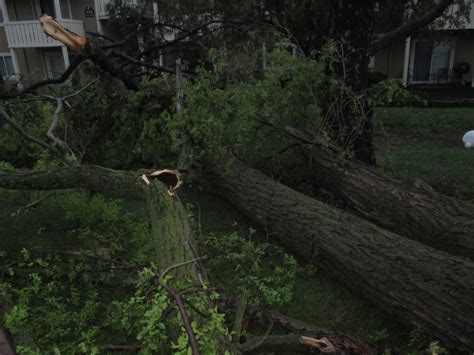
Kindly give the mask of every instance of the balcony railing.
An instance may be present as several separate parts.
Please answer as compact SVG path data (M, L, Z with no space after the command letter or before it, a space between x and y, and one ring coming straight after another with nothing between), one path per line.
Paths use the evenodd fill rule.
M17 21L4 23L9 48L23 48L46 47L53 47L62 46L62 44L48 36L44 33L38 20L31 21ZM76 33L76 34L84 36L84 27L82 21L76 20L63 19L57 21L66 28L71 31Z

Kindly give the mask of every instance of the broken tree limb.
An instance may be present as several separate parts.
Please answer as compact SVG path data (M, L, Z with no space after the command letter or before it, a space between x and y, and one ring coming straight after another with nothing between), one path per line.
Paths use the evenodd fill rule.
M310 352L316 354L348 354L350 353L338 352L327 338L318 339L297 334L288 334L286 335L272 335L259 337L253 340L253 342L248 344L243 344L239 347L244 353L253 351L257 349L260 351L285 351L306 352ZM255 349L252 347L254 342L259 342L259 346Z
M207 167L208 176L213 184L213 190L231 203L256 223L266 228L284 246L303 259L319 266L341 283L353 289L381 308L399 318L421 327L450 346L474 350L474 262L439 251L381 228L369 222L295 191L273 180L231 157L225 162L209 159Z
M275 332L280 335L284 334L306 336L316 339L327 339L336 350L336 354L376 354L376 349L369 344L342 333L327 330L281 314L277 312L268 310L258 307L247 305L244 316L248 323L257 323L257 328L261 330L266 327L267 329L264 335L260 335L240 344L241 350L245 351L260 350L260 346L264 345L265 338ZM221 295L218 304L218 308L227 312L231 310L238 313L241 300L237 300ZM296 343L292 340L288 345L293 348Z
M436 2L432 9L421 16L375 39L369 44L368 53L369 55L373 55L377 52L382 50L390 46L397 41L408 37L417 31L433 22L437 18L441 16L454 1L455 0L441 0Z
M335 332L331 332L292 318L283 315L276 312L269 312L269 316L275 325L290 332L298 334L309 334L314 338L321 338L328 339L334 348L335 347L340 354L375 354L376 352L375 348L364 342L347 335Z
M125 171L115 170L93 165L80 165L76 166L63 167L52 170L44 171L20 170L16 169L12 170L0 170L0 187L12 189L51 190L72 189L85 189L91 192L100 193L108 197L117 198L122 198L143 199L143 191L137 179L140 173Z
M156 179L162 182L166 186L168 190L168 194L171 196L176 196L175 191L183 184L182 175L178 170L163 169L165 170L160 170L154 171L150 173L141 175L141 179L148 185L150 185L151 181Z
M89 38L79 35L65 28L60 24L53 20L50 16L43 15L39 18L44 32L56 40L62 43L81 57L86 59L90 59L93 63L101 68L101 69L122 81L127 88L131 90L138 90L139 86L137 82L123 70L123 68L115 63L111 58L110 53L103 49Z
M319 185L335 194L360 216L382 227L440 250L474 259L474 205L468 202L455 199L428 189L419 188L392 177L387 176L374 168L354 160L341 159L338 153L323 147L311 133L291 127L285 129L290 136L299 141L303 150L307 155L310 168Z
M86 38L66 29L60 24L55 21L52 17L47 15L48 14L44 14L38 18L42 26L44 32L56 40L64 44L70 49L76 53L82 56L86 56L87 54L85 50L86 42Z

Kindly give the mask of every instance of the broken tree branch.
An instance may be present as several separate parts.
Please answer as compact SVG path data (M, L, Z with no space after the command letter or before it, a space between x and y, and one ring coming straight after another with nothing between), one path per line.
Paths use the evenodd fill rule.
M22 96L26 94L30 94L36 90L40 88L48 85L59 84L66 82L74 71L77 69L84 59L83 57L78 56L74 58L74 59L69 66L61 76L57 78L53 79L49 79L40 81L33 84L24 89L10 92L0 95L0 99L4 100L11 99Z
M240 345L240 348L244 353L253 351L257 349L259 350L272 351L280 351L284 350L288 351L307 352L309 351L316 354L335 354L337 353L336 349L327 338L318 339L297 334L288 334L286 335L271 335L258 337L247 343ZM254 343L258 343L258 346L255 346Z
M191 264L195 263L202 260L206 260L207 258L207 256L203 256L203 257L194 258L194 259L183 262L176 264L170 266L163 271L159 277L160 280L164 278L169 272L177 268Z
M454 0L441 0L434 6L432 10L428 12L424 15L392 31L385 34L381 37L376 39L370 43L368 52L369 55L373 55L377 52L388 47L397 41L405 38L413 34L420 29L428 25L443 14L446 9L452 4L454 3Z
M53 38L57 40L65 45L70 49L76 53L84 57L87 56L87 52L85 50L86 41L86 37L80 36L71 31L68 30L58 23L50 16L44 14L39 17L44 32Z
M5 121L11 125L13 129L19 133L23 138L36 144L46 149L55 151L55 153L58 153L51 145L46 142L31 135L12 119L7 113L4 109L4 108L0 106L0 115Z

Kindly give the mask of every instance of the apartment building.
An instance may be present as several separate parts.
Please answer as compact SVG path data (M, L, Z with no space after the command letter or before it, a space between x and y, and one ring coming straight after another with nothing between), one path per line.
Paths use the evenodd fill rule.
M57 77L62 74L69 65L74 54L63 45L44 34L38 19L41 14L46 13L54 18L66 28L80 35L90 32L109 34L108 21L109 17L107 5L113 0L0 0L0 70L4 80L13 79L20 79L25 82ZM131 6L140 6L142 0L121 0Z
M446 23L436 29L435 33L428 37L416 36L409 37L378 53L371 59L370 68L374 71L384 73L390 78L402 79L406 86L421 84L429 84L470 83L474 88L474 5L464 17L460 17L456 25ZM455 69L462 64L468 63L471 69L460 76ZM391 15L393 20L393 14L382 13L387 10L380 5L381 19L388 19ZM456 14L460 9L458 4L453 4L447 11ZM395 16L396 21L393 25L399 25L401 20L400 16ZM387 20L381 21L389 24ZM385 31L390 30L386 27Z

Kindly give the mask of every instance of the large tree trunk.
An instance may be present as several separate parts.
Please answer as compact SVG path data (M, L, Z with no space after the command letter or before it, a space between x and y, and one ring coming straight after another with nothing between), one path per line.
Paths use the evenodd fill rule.
M422 184L415 186L385 175L371 167L353 160L341 160L336 152L324 148L316 142L316 138L307 132L287 127L287 132L301 142L301 146L307 155L310 168L320 186L332 192L341 199L360 216L396 233L410 238L440 250L474 259L474 205L468 202L457 200L436 192Z
M344 0L331 0L332 12L334 17L330 35L336 41L336 48L341 48L340 53L342 63L339 67L339 73L341 77L352 89L356 94L368 88L368 49L375 22L375 0L364 1L357 4ZM364 97L361 101L360 110L354 110L353 104L346 104L341 106L342 112L331 116L331 109L327 109L332 119L329 126L333 139L340 145L353 150L356 158L370 165L376 165L373 138L372 109L368 100Z
M255 222L266 227L286 247L305 260L318 265L342 283L354 289L371 301L392 314L424 328L432 335L438 337L449 345L474 350L474 265L471 261L442 252L390 232L361 219L297 192L230 158L228 163L212 161L208 167L215 191L228 200Z

